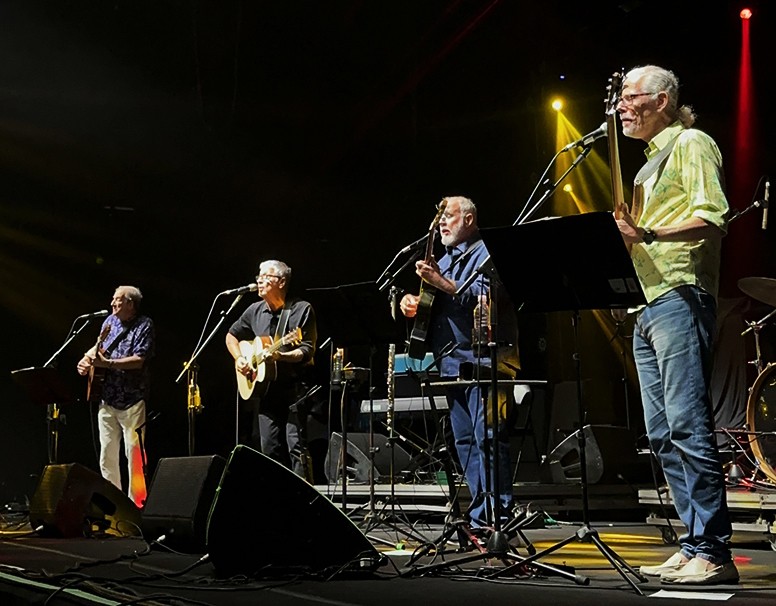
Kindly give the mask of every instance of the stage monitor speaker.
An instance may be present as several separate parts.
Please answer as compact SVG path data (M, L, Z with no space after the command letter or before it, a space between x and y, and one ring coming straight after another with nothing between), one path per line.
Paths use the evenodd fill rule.
M281 464L244 445L237 445L231 453L208 518L207 531L207 550L217 575L223 577L242 575L266 577L289 572L317 573L334 570L371 572L380 563L380 556L368 539L335 504L306 481Z
M636 440L631 430L625 427L606 425L586 425L584 429L587 484L591 484L620 481L619 475L624 471L636 465L637 457ZM541 466L541 480L546 483L578 483L581 478L581 460L578 434L574 432L556 446Z
M207 517L215 497L216 490L226 465L226 459L217 455L167 458L163 458L159 460L150 485L148 497L142 515L142 527L144 536L148 541L155 540L164 535L163 543L182 551L205 553Z
M348 479L357 483L368 483L371 464L369 453L370 448L369 433L347 433L346 466L350 474ZM380 434L374 434L373 440L374 454L374 482L389 483L391 476L391 448L387 436ZM336 481L339 477L342 442L342 433L333 432L329 442L329 449L326 456L324 467L326 478L331 482ZM393 462L394 478L400 473L412 469L413 465L412 456L394 441L393 448Z
M79 464L51 464L45 467L30 504L30 524L33 529L41 527L40 535L68 538L106 533L118 536L136 536L140 534L141 512L125 494L97 473Z

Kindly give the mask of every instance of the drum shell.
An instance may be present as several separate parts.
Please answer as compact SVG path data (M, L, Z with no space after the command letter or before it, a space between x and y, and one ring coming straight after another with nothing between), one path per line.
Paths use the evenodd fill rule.
M776 363L771 363L766 366L756 379L750 392L747 405L747 426L753 437L751 442L752 450L763 472L771 481L776 482Z

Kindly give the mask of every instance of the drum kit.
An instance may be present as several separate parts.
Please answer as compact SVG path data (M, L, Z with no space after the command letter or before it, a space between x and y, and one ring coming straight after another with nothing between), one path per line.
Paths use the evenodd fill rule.
M776 363L772 362L764 364L760 344L760 331L776 313L776 279L759 277L741 278L738 282L739 289L748 296L775 308L758 322L751 322L742 335L752 332L755 339L756 367L758 375L750 391L747 402L746 423L752 451L757 461L759 468L771 482L776 482Z

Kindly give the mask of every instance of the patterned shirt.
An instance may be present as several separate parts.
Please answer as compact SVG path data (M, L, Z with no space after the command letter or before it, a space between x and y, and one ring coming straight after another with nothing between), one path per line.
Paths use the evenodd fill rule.
M102 346L106 350L110 349L116 338L129 326L129 330L116 344L110 352L109 359L117 359L136 355L145 359L142 368L133 370L105 369L102 398L105 403L119 410L126 410L141 400L148 400L150 384L149 360L155 355L155 332L152 320L146 316L138 316L125 325L114 315L109 315L103 323L101 332L109 325L110 331Z
M646 151L647 158L652 158L674 138L678 139L663 166L643 183L644 208L638 223L640 227L653 228L675 224L696 216L720 228L719 233L698 241L686 242L666 242L659 239L649 245L638 243L633 245L631 252L635 268L648 303L680 285L696 285L715 297L718 293L721 256L721 238L726 231L729 207L724 191L721 153L712 138L698 129L685 129L678 121L652 138Z

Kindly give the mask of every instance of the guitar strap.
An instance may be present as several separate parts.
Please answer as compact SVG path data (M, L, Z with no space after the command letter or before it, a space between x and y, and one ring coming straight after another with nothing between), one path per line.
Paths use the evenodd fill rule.
M120 343L124 339L128 333L135 325L140 317L136 317L129 325L125 327L121 333L111 342L110 346L105 349L103 353L104 357L110 357L110 355Z
M485 243L480 239L469 247L466 251L454 258L450 265L445 273L451 274L454 267L463 261L482 245Z
M634 180L634 185L631 215L637 224L644 208L643 191L643 183L659 170L661 169L671 152L679 136L678 134L667 145L648 161L644 164L637 174Z
M287 326L289 321L290 315L290 309L284 305L284 307L280 315L275 331L274 338L273 340L275 341L279 340L282 336L286 334L287 330Z

